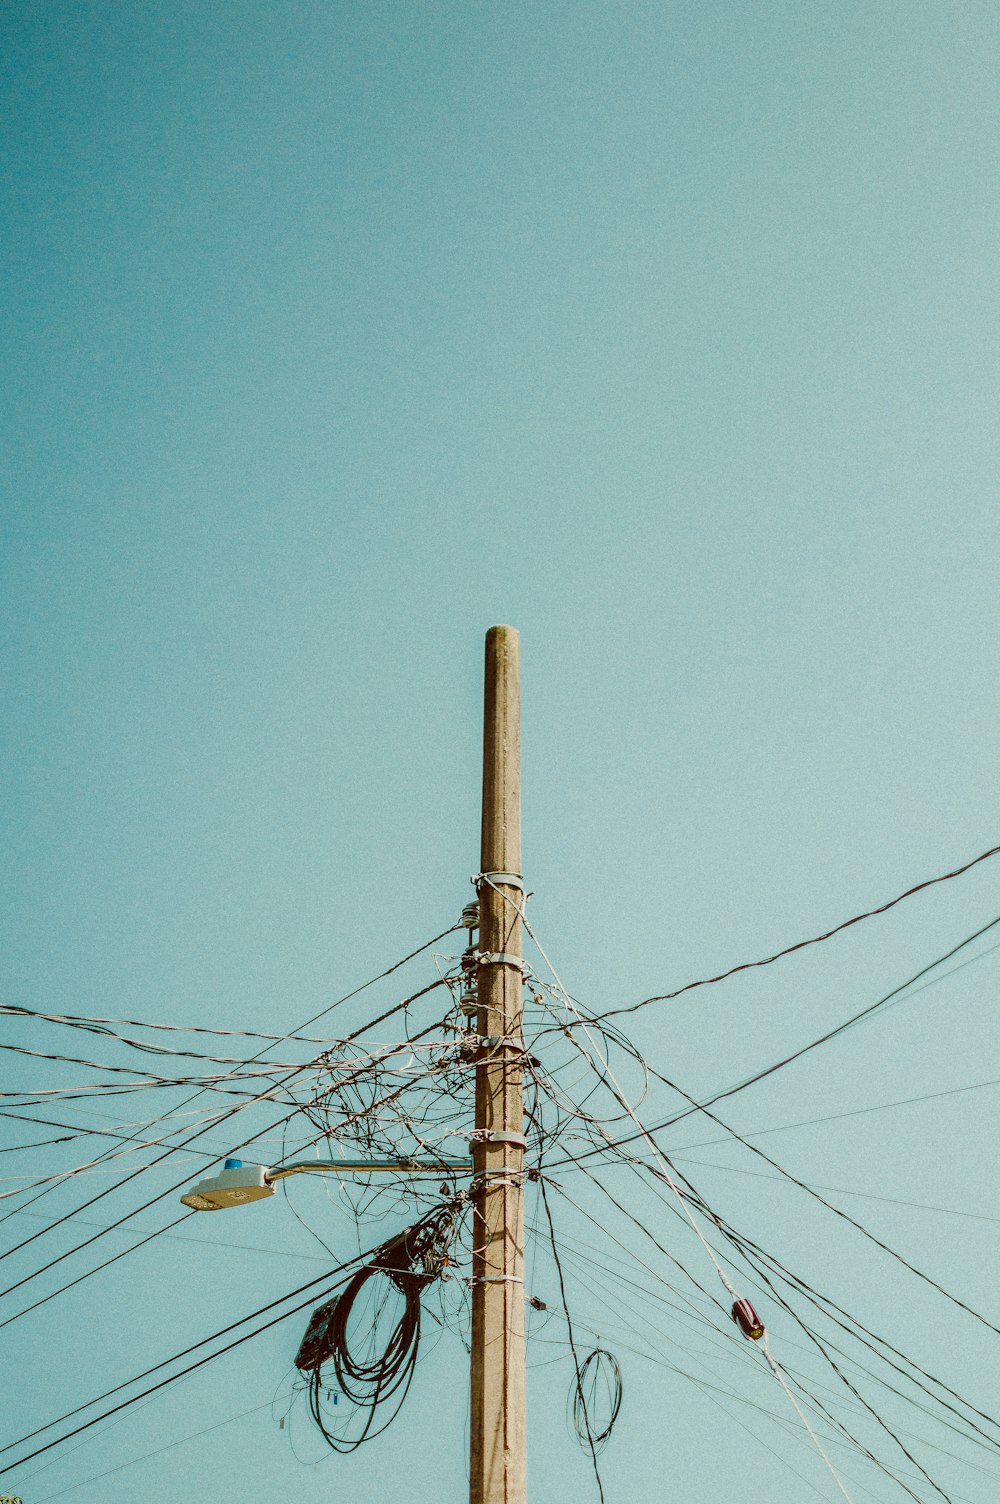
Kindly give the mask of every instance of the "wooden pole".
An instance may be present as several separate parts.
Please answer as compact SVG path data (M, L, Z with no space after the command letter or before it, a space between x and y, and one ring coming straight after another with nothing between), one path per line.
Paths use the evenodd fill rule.
M474 1139L470 1479L470 1504L525 1504L524 1248L522 1178L524 1151L521 1077L522 973L519 965L495 957L521 958L521 904L519 633L509 626L493 626L486 635L481 873L518 878L515 884L495 875L480 884L478 999L478 1030L487 1039L476 1074L476 1134Z

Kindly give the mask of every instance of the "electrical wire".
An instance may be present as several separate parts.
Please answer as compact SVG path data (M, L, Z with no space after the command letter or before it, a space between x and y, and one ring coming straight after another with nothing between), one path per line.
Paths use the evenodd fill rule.
M859 923L887 912L906 899L933 886L958 878L983 862L1000 854L1000 845L991 848L959 867L942 875L918 883L889 901L846 920L819 935L797 942L761 959L740 963L716 975L690 982L668 993L649 997L635 1004L610 1010L606 1017L633 1013L653 1003L673 1000L691 991L720 983L741 972L768 966L794 953L825 941Z
M1000 1224L1000 1218L954 1208L945 1207L836 1186L829 1186L808 1182L808 1189L874 1201L888 1205L898 1206L995 1224ZM749 1170L743 1166L724 1165L716 1162L690 1159L686 1153L672 1150L672 1160L678 1164L689 1164L694 1167L709 1169L760 1179L765 1179L775 1183L795 1183L786 1176L769 1175L765 1172ZM730 1139L714 1141L720 1143L734 1141Z
M105 1268L187 1219L192 1213L186 1212L165 1227L151 1233L130 1248L124 1250L53 1291L0 1324L0 1328L8 1325ZM61 1262L65 1258L97 1241L104 1233L120 1226L140 1211L147 1209L165 1196L187 1184L187 1176L165 1192L161 1193L140 1207L126 1214L115 1223L109 1225L76 1247L61 1255L1 1292L0 1296L9 1294ZM270 1131L276 1125L268 1125L257 1134L243 1140L241 1147L245 1147ZM438 1027L432 1022L423 1033ZM287 1123L294 1114L288 1114L282 1121Z
M297 1027L300 1031L309 1027L320 1019L360 994L368 988L387 978L406 964L454 931L458 926L453 925L414 950L381 972L318 1012ZM438 984L434 983L430 987L423 989L409 998L389 1009L364 1027L373 1028L402 1009ZM45 1232L60 1224L56 1222L50 1228L46 1229L27 1240L0 1254L0 1260L23 1247ZM76 1212L86 1210L116 1187L112 1187L75 1209ZM268 1042L248 1063L255 1063L271 1048ZM219 1122L225 1121L247 1104L242 1104L220 1117ZM199 1096L202 1092L195 1092L192 1096L181 1102L178 1107L184 1107ZM183 1148L193 1139L201 1136L201 1132L197 1132L175 1147ZM365 1030L362 1029L347 1037L352 1040ZM165 1158L173 1151L168 1151L160 1158ZM284 1036L278 1042L282 1042L288 1036ZM136 1170L135 1175L142 1172ZM130 1175L127 1179L135 1178ZM169 1191L161 1194L167 1195ZM79 1250L70 1250L74 1252Z
M894 1414L907 1403L968 1443L1000 1451L1000 1424L822 1294L721 1216L656 1140L665 1128L699 1112L778 1172L778 1178L804 1191L969 1314L998 1329L819 1193L824 1189L800 1180L708 1109L857 1025L1000 923L1000 916L877 1002L763 1072L701 1103L652 1066L612 1019L818 943L1000 853L999 847L831 930L765 958L632 1006L591 1015L569 996L531 928L525 924L555 982L538 983L524 1014L525 1170L539 1192L539 1220L527 1226L533 1244L547 1241L557 1276L562 1313L574 1375L569 1404L574 1431L591 1456L600 1499L605 1497L597 1459L621 1407L620 1369L600 1335L590 1353L577 1342L586 1326L571 1309L562 1259L575 1259L568 1234L557 1235L548 1192L554 1191L654 1281L617 1274L609 1307L679 1317L705 1351L695 1366L734 1361L748 1384L778 1384L845 1499L851 1499L828 1452L846 1445L915 1499L905 1466L892 1467L878 1455L886 1435L942 1499L949 1498L908 1448ZM199 1082L199 1090L241 1091L264 1075L270 1086L190 1127L175 1127L159 1141L176 1140L148 1169L257 1102L284 1116L243 1141L244 1146L279 1130L296 1141L303 1116L312 1131L296 1156L324 1141L349 1144L360 1158L443 1154L447 1139L468 1132L481 1044L460 1007L468 967L440 957L438 979L301 1066L271 1060L257 1072L249 1069L277 1044L305 1036L252 1036L270 1041L249 1061L154 1045L115 1032L111 1025L144 1029L137 1021L96 1019L0 1007L1 1013L108 1035L126 1047L234 1067L230 1072L181 1079L63 1056L44 1057L141 1078L134 1089ZM439 1331L454 1330L465 1340L468 1320L467 1280L439 1280L445 1261L459 1265L471 1255L463 1198L432 1208L406 1230L344 1266L355 1271L325 1290L299 1354L313 1420L331 1448L348 1451L385 1429L404 1400L417 1363L423 1294L440 1306ZM658 1227L665 1207L694 1233L733 1299L739 1274L772 1297L781 1325L787 1318L806 1340L788 1344L808 1357L793 1368L736 1334L726 1305L702 1284ZM2 1449L10 1452L146 1380L335 1277L336 1269ZM427 1198L419 1184L339 1185L357 1223ZM16 1467L162 1389L293 1313L286 1311L18 1460ZM595 1219L553 1176L562 1167L600 1189L627 1225ZM452 995L448 1015L411 1035L407 1006L441 985ZM384 1049L350 1050L353 1040L402 1010L407 1039ZM615 1197L603 1171L616 1164L654 1196L652 1219L634 1196ZM171 1235L162 1227L2 1323L8 1324L160 1235ZM637 1114L649 1093L644 1118L659 1117L665 1086L689 1105L650 1129ZM66 1175L88 1172L144 1145L134 1136ZM604 1304L605 1265L591 1257L581 1287ZM635 1229L667 1260L662 1270L637 1257ZM326 1395L333 1384L348 1401L347 1413L331 1409ZM433 1226L439 1232L418 1251L406 1239ZM793 1420L756 1405L787 1433ZM524 908L503 893L516 923ZM97 1233L113 1231L137 1213L132 1212ZM677 1369L685 1377L711 1390L711 1382ZM44 1268L90 1245L90 1238ZM72 1219L100 1196L54 1223ZM656 1163L630 1147L643 1144ZM719 1391L752 1405L747 1395Z
M439 1278L449 1260L449 1251L456 1235L459 1201L442 1204L386 1243L356 1271L336 1299L316 1309L294 1363L308 1378L309 1409L316 1425L332 1450L349 1453L383 1432L394 1419L408 1392L417 1360L421 1326L421 1295L426 1285ZM346 1425L336 1428L322 1400L330 1385L327 1371L354 1408ZM387 1311L401 1296L402 1306L395 1324L385 1321ZM363 1298L373 1303L364 1321L356 1313ZM390 1411L373 1430L376 1415L386 1405ZM356 1415L362 1416L359 1432L349 1434Z
M864 1115L891 1110L988 1088L1000 1087L1000 1078L920 1095L887 1103L882 1103L816 1118L754 1130L744 1131L743 1138L750 1139L840 1121ZM729 1142L729 1138L724 1136L681 1146L672 1152L676 1154Z
M186 1177L167 1190L159 1193L141 1206L132 1210L104 1231L97 1233L0 1292L0 1298L4 1297L63 1260L89 1246L124 1221L153 1205L186 1184ZM355 1039L368 1029L374 1027L407 1006L411 1002L437 987L441 982L436 981L389 1009L348 1036L348 1041ZM88 1209L105 1196L122 1187L151 1166L143 1166L128 1175L114 1186L108 1188L75 1209L73 1215ZM0 1255L0 1260L28 1245L61 1223L57 1222L26 1239ZM196 1129L194 1133L156 1158L152 1164L157 1164L192 1140L200 1136L204 1129ZM245 1109L250 1103L241 1103L214 1121L212 1127L217 1127ZM239 1147L245 1147L271 1130L272 1124L260 1132L243 1140ZM289 1074L293 1076L309 1068L304 1066Z
M579 1367L571 1395L570 1407L573 1427L578 1440L596 1452L602 1451L610 1437L620 1412L623 1394L622 1373L614 1354L602 1347L597 1347L590 1352ZM606 1414L603 1425L594 1428L590 1418L597 1412L599 1393L603 1385Z
M316 1286L325 1284L335 1276L342 1276L326 1294L348 1280L348 1273L359 1261L356 1256L338 1266L314 1278L185 1348L49 1422L0 1447L0 1454L13 1450L55 1427L214 1342L308 1290L315 1292ZM275 1319L140 1393L132 1396L79 1426L8 1465L12 1469L57 1446L169 1384L176 1381L310 1305L317 1297L313 1292L307 1299ZM379 1251L373 1247L360 1258L371 1257Z
M600 1501L604 1504L604 1490L597 1459L598 1446L590 1424L587 1400L583 1387L582 1371L575 1343L572 1322L567 1299L564 1278L550 1209L548 1203L545 1180L540 1178L539 1183L543 1207L548 1225L552 1255L556 1270L563 1313L566 1325L574 1369L576 1401L579 1405L579 1413L582 1419L584 1436L590 1453Z
M105 1479L126 1469L158 1456L178 1446L186 1444L250 1416L271 1408L271 1400L179 1438L160 1447L85 1479L77 1481L48 1495L43 1496L36 1504L46 1504L76 1489Z
M713 1123L725 1131L752 1154L766 1163L782 1177L809 1195L826 1209L846 1222L881 1250L897 1261L911 1273L934 1289L946 1299L992 1331L995 1335L1000 1336L1000 1327L914 1264L847 1212L826 1200L819 1190L795 1176L759 1146L752 1143L710 1109L707 1105L698 1103L685 1089L656 1070L656 1077L676 1092Z
M794 1405L801 1418L806 1426L813 1441L824 1460L825 1464L830 1468L836 1478L835 1471L817 1436L810 1426L808 1422L802 1414L799 1408L797 1401L795 1401L794 1396L790 1396ZM662 1154L658 1154L659 1166L654 1170L658 1177L664 1179L665 1181L676 1194L680 1194L677 1184L673 1176L664 1173L664 1158ZM776 1378L780 1377L780 1372L776 1371L776 1363L772 1353L767 1355L767 1360L772 1369ZM622 1101L622 1095L620 1091L616 1089L616 1083L613 1083L613 1076L609 1086L617 1100ZM700 1205L703 1210L707 1211L709 1215L713 1215L713 1220L716 1220L710 1209L699 1199L696 1204ZM559 981L557 974L553 971L556 982L563 997L566 997L565 991ZM590 1031L587 1026L587 1020L581 1018L579 1021L583 1027L585 1032L589 1038ZM593 1121L595 1126L600 1128L602 1133L606 1136L606 1130L594 1120ZM721 1269L717 1260L712 1256L717 1270L721 1274ZM920 1470L925 1478L929 1481L931 1481L925 1470L921 1468ZM602 1071L602 1068L596 1061L594 1065L595 1070ZM723 1283L726 1283L728 1288L732 1291L732 1287L727 1280L724 1279ZM543 948L539 947L544 958L546 956ZM643 1166L648 1170L653 1168L647 1165ZM641 1128L641 1124L636 1120L637 1127ZM880 1424L884 1424L880 1417L875 1417L879 1419ZM894 1436L896 1440L894 1434L890 1429L889 1434ZM838 1480L838 1485L844 1491L842 1486ZM537 936L533 936L537 945ZM704 1237L701 1237L702 1242L705 1243ZM708 1248L706 1243L706 1250L712 1253ZM873 1411L871 1412L874 1416L877 1413ZM698 1229L695 1225L695 1230L697 1233ZM783 1382L782 1387L787 1387ZM640 1135L633 1135L634 1138ZM780 1364L777 1367L780 1371ZM551 970L551 964L549 961L550 968ZM911 1454L907 1453L908 1457ZM906 1450L904 1446L903 1450Z
M770 1077L810 1052L829 1042L886 1006L889 1002L903 994L910 987L1000 923L1000 915L986 925L965 938L944 954L923 967L906 981L822 1035L765 1068L750 1075L731 1087L719 1091L658 1123L650 1132L659 1132L747 1089ZM592 1027L603 1024L612 1013L607 1012L600 1014L588 1014L583 1022ZM640 1132L619 1140L619 1143L635 1142L644 1135ZM571 1020L565 1027L571 1030L577 1025ZM599 1147L589 1152L596 1154L603 1152ZM579 1004L572 1000L575 1008L579 1009ZM559 1168L557 1163L550 1168Z

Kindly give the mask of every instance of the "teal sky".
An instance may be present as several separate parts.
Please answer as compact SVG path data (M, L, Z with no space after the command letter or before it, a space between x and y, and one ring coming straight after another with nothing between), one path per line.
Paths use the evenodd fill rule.
M978 0L547 3L13 3L3 15L1 563L4 634L2 999L35 1009L284 1032L453 922L477 864L482 634L504 620L522 631L525 860L537 930L570 990L598 1010L664 991L821 931L997 844L997 599L1000 318L1000 12ZM264 1498L455 1501L464 1497L465 1356L448 1336L429 1355L393 1430L354 1457L327 1459L303 1427L299 1463L268 1409L299 1336L299 1318L2 1482L30 1504ZM183 1235L268 1249L254 1253L161 1238L4 1331L9 1433L17 1436L321 1271L316 1244L278 1199L223 1222L193 1218ZM782 966L640 1013L630 1028L651 1061L694 1093L710 1093L836 1026L1000 913L1000 865L988 864ZM845 1191L840 1204L971 1305L995 1319L997 1091L986 1089L761 1140L798 1177ZM601 1465L608 1504L682 1496L701 1503L838 1497L803 1441L626 1352L627 1328L580 1285L575 1306L623 1360L626 1403ZM709 1201L992 1413L999 1413L997 1339L790 1189L746 1176L747 1159L718 1146L692 1150L687 1169ZM730 1122L753 1131L997 1079L996 954L983 958L731 1103ZM596 1497L588 1461L565 1432L567 1362L532 1370L529 1436L532 1499L564 1504ZM311 1183L294 1204L341 1254L353 1235L341 1210ZM97 1038L9 1026L17 1043L103 1059ZM995 1501L996 1479L945 1461L951 1498ZM51 1169L46 1150L0 1158L0 1192ZM781 1393L727 1358L719 1377L778 1411ZM857 1501L906 1496L847 1457ZM679 1152L719 1133L687 1122L666 1139ZM984 1220L847 1197L848 1191L974 1213ZM38 1061L4 1071L14 1086L49 1084ZM83 1199L80 1179L38 1208L59 1215ZM170 1166L141 1180L145 1200L183 1172ZM262 1405L202 1439L133 1460ZM26 1211L0 1229L37 1230Z

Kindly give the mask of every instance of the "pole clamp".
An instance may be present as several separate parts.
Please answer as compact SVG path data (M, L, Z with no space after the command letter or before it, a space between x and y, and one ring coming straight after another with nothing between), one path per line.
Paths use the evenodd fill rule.
M475 964L479 967L490 965L508 965L516 968L524 975L529 969L526 961L522 957L507 953L482 952L478 950L475 954Z
M505 1048L515 1050L528 1059L525 1045L522 1039L510 1036L485 1036L474 1033L464 1033L458 1042L459 1054L463 1060L481 1064L492 1061L504 1061L506 1057L502 1052Z
M507 872L483 872L473 876L470 880L477 890L482 886L488 884L496 885L500 884L518 889L519 891L524 892L524 884L522 875Z
M515 1132L486 1129L477 1129L469 1137L469 1143L473 1145L480 1144L506 1144L523 1149L527 1149L527 1141L524 1135Z
M468 1282L473 1286L500 1283L518 1283L524 1285L524 1277L508 1274L503 1275L493 1276L475 1277Z
M501 1167L490 1171L485 1171L471 1179L469 1187L470 1195L475 1195L480 1192L511 1187L519 1188L523 1183L525 1172Z

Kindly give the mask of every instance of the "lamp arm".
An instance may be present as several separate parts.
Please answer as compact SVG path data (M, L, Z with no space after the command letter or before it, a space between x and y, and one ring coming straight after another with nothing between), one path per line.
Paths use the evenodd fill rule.
M472 1170L472 1159L454 1160L419 1161L404 1159L377 1161L346 1160L316 1160L295 1163L270 1169L265 1173L265 1182L272 1183L298 1173L351 1173L358 1174L379 1173L440 1174L455 1173L469 1174Z

